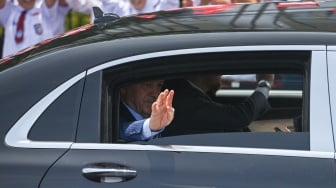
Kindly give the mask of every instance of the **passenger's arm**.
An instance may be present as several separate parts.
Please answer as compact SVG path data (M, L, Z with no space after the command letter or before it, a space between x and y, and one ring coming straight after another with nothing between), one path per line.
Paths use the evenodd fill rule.
M256 77L257 82L261 81L262 80L268 81L270 84L272 86L274 82L275 75L273 74L257 74Z

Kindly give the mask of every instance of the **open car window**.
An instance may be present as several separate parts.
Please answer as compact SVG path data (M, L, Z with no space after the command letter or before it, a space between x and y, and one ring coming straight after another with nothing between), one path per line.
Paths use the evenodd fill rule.
M168 57L155 58L133 62L104 71L104 79L109 100L107 115L105 115L106 123L102 130L109 131L106 142L119 143L135 143L161 145L171 144L178 145L194 145L240 147L290 149L309 150L309 130L307 109L308 105L306 101L308 96L306 81L309 77L309 69L310 51L278 51L274 52L232 52L207 54L183 55ZM120 135L122 127L120 120L120 106L124 104L122 100L121 91L125 86L135 83L148 82L159 80L167 81L184 79L197 75L206 77L213 74L220 75L218 88L207 95L219 105L233 106L242 103L255 91L257 80L245 82L226 84L227 75L239 77L243 75L247 77L260 74L271 74L275 76L273 86L268 99L271 108L260 116L255 118L245 127L234 130L222 128L226 123L215 123L211 115L218 112L210 110L206 115L207 120L195 125L190 117L182 117L175 116L175 121L185 120L181 125L188 124L187 129L183 130L183 126L168 127L151 139L126 141ZM190 111L200 111L191 106ZM178 107L174 106L176 111L181 111ZM186 106L191 105L186 99ZM201 113L194 113L195 117ZM203 108L201 105L196 108ZM166 89L164 84L162 89ZM242 111L242 116L246 112Z

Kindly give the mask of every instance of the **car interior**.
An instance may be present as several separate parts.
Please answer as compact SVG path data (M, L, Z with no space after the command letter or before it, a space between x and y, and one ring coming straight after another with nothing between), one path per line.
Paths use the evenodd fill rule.
M250 131L255 132L298 132L302 131L302 124L301 120L302 112L302 91L304 80L304 76L300 74L290 73L283 73L279 74L274 74L274 82L270 93L269 102L272 108L262 117L257 120L252 122L249 126ZM223 80L228 77L222 77L222 83L225 82L228 84L222 84L219 89L213 97L215 101L225 104L232 104L243 101L254 89L257 85L257 81L255 79L245 80L237 80L246 75L234 75L235 80Z
M139 141L133 143L150 144L171 144L194 145L238 146L249 147L303 149L309 149L309 126L304 117L308 117L307 111L308 105L308 91L305 84L309 78L307 73L309 72L308 60L310 56L310 52L294 52L292 51L286 52L281 51L276 53L262 52L246 52L203 54L198 54L190 56L183 55L171 57L165 57L142 60L130 63L126 66L121 65L104 73L106 90L106 100L108 105L104 107L109 111L105 125L102 131L104 135L108 129L112 133L104 136L107 140L106 142L119 143L128 143L119 138L118 131L119 125L118 118L111 117L118 117L118 110L120 102L108 103L110 101L120 101L120 89L126 84L137 82L161 79L165 80L176 79L197 74L216 74L221 75L220 86L218 90L209 95L213 101L224 104L232 104L239 103L247 97L252 94L257 84L257 80L239 81L229 80L224 80L225 75L234 75L237 77L246 75L269 74L274 74L274 83L270 92L269 101L271 108L266 114L252 122L247 129L231 132L220 132L206 131L195 134L190 134L176 135L168 137L161 137L147 141ZM272 138L271 142L255 138L261 138L260 135ZM243 135L245 141L237 141ZM211 139L205 139L202 137L211 137Z

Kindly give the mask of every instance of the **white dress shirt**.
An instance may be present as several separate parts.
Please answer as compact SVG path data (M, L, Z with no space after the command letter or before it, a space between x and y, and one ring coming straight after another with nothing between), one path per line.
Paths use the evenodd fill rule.
M115 0L102 0L102 7L104 12L108 13L112 13L116 14L120 16L126 16L135 14L148 13L161 10L165 10L170 9L179 8L179 1L177 0L147 0L146 3L143 8L139 10L135 9L129 1Z
M56 3L52 8L48 8L44 1L36 1L35 6L31 9L27 11L24 22L23 41L18 44L15 40L16 30L18 22L20 16L22 11L25 10L21 6L17 5L17 1L12 2L8 0L5 5L0 11L0 23L5 29L4 47L3 52L3 57L13 54L23 49L36 44L46 39L50 38L54 36L53 29L52 25L57 17L57 13L58 3Z
M152 138L164 130L162 129L158 131L151 131L149 124L150 118L147 118L144 122L142 126L142 136L143 140L149 139ZM131 107L124 103L124 104L129 111L135 119L136 121L143 120L144 118L144 117L131 108Z

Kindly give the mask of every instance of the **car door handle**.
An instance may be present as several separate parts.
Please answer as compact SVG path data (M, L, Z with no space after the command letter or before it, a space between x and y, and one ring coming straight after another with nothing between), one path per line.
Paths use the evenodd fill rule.
M104 164L105 165L98 164L100 165L91 165L83 168L82 171L83 176L90 180L97 182L106 183L111 183L122 182L130 180L136 177L137 174L136 170L131 169L124 166L118 165L114 165L108 164L110 165Z

